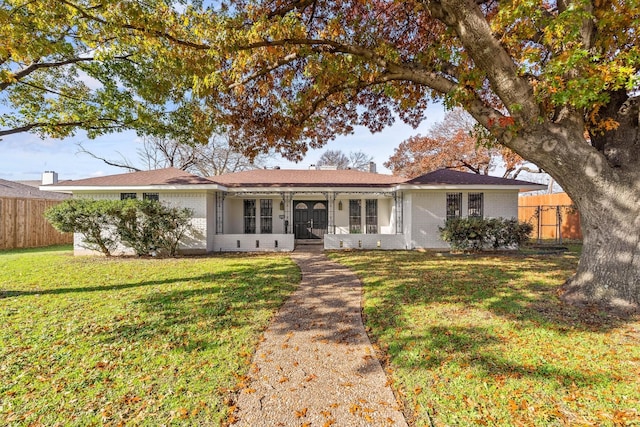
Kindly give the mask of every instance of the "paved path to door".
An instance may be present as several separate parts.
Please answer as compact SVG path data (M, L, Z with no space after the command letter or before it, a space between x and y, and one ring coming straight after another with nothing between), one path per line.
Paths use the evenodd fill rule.
M318 250L293 252L292 257L302 270L302 283L274 318L255 354L251 373L245 388L240 391L237 399L236 426L408 426L387 383L387 378L376 357L361 320L361 282L350 270L331 261Z

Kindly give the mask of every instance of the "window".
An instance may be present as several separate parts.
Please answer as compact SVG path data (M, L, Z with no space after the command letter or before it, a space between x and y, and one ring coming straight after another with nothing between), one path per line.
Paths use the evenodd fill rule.
M135 193L122 193L120 194L121 200L135 199L137 198L137 194Z
M143 199L146 200L152 200L159 201L159 194L157 193L143 193Z
M244 200L244 234L256 234L256 199L251 199L249 200Z
M272 221L273 201L270 199L260 199L260 232L269 234L272 233Z
M462 199L462 193L447 193L446 198L446 219L449 220L449 219L461 217Z
M349 232L355 234L362 233L361 220L361 200L349 200Z
M366 234L377 234L378 230L378 226L377 224L378 220L377 213L377 199L367 199L365 208L366 212Z
M473 218L471 217L478 218L483 218L483 193L468 193L468 217Z

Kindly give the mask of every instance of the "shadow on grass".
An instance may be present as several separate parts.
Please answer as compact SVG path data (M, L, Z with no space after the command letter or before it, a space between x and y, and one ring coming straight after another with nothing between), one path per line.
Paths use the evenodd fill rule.
M365 283L367 301L364 310L365 323L371 328L373 340L378 340L392 363L406 372L437 371L445 365L450 372L475 372L481 377L518 379L523 378L538 383L560 384L567 388L573 385L588 387L615 382L615 374L583 370L561 360L546 360L536 353L540 345L554 347L553 338L573 332L588 332L604 334L637 320L637 316L621 317L594 309L565 306L555 293L565 279L574 272L578 257L572 255L555 257L543 256L457 256L438 257L429 253L398 252L393 253L363 253L343 254L332 256L359 273ZM433 321L420 318L420 312L426 316L437 313ZM474 367L473 371L465 370L465 366Z
M499 353L487 351L490 347L500 345L502 339L490 330L483 327L445 327L437 326L427 328L420 337L396 338L394 344L398 350L417 346L429 350L417 357L407 358L401 363L402 356L395 357L394 362L402 364L404 368L412 370L419 369L436 369L446 363L454 363L461 367L472 366L479 370L478 375L483 377L500 378L525 378L538 382L558 382L567 387L572 385L581 386L610 382L614 380L614 376L607 374L589 374L564 367L554 361L549 362L541 361L535 364L518 363L506 354L502 357Z
M380 299L380 304L375 307L383 311L375 316L384 323L397 322L397 304L426 305L437 303L457 303L489 311L496 315L518 322L525 328L528 324L562 332L580 330L605 333L637 319L638 315L626 315L612 314L593 307L574 307L563 304L557 296L558 287L575 271L576 257L520 256L468 256L440 258L430 254L400 252L395 255L363 254L361 259L355 254L344 260L364 277L371 297Z
M104 342L155 340L162 336L167 349L176 349L189 352L206 350L227 344L223 338L215 338L228 333L232 336L235 329L255 326L257 312L271 313L278 309L296 286L293 273L294 267L272 267L258 275L253 268L234 269L232 282L220 282L220 276L208 275L187 278L183 280L202 282L194 288L177 290L159 290L133 302L144 313L143 320L132 323L130 319L112 328L107 332L102 334Z
M107 284L96 286L91 286L71 287L21 291L0 291L0 299L4 298L25 296L42 295L55 295L73 293L102 292L116 291L134 288L171 284L176 283L192 281L200 281L209 280L215 275L209 274L203 274L205 275L173 278L161 280L155 280L115 284Z

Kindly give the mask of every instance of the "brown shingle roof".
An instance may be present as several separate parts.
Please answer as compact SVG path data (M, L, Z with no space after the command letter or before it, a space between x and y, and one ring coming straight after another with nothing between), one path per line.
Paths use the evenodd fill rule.
M408 184L427 185L431 184L435 185L439 184L446 185L507 185L512 186L535 185L535 183L524 181L491 176L445 169L441 169L423 175L405 182Z
M410 180L396 176L351 170L298 170L276 169L258 169L205 178L197 176L176 168L167 168L158 170L135 172L84 179L58 182L54 187L132 187L162 185L185 185L218 184L229 188L252 187L387 187L399 184L420 185L489 185L532 186L530 182L508 179L444 169L432 172Z
M0 197L32 198L62 200L71 197L71 194L43 192L32 186L8 180L0 179Z
M57 183L56 186L116 186L120 187L131 186L170 185L213 184L213 182L205 178L197 176L176 168L166 168L163 169L135 172L76 180L62 181Z
M405 179L395 176L365 172L354 170L302 170L270 169L257 169L253 170L222 175L209 178L213 181L228 187L239 187L243 186L252 187L319 187L323 186L340 187L358 186L373 187L389 186L403 182Z

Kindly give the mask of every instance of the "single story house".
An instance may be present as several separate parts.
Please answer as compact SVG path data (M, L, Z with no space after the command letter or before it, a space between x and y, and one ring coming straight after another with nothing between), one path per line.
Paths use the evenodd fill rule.
M545 186L534 183L442 169L412 179L355 170L317 169L302 170L258 169L204 178L173 168L136 172L71 181L61 181L55 184L42 186L41 190L73 193L74 197L122 199L131 198L151 198L192 209L194 231L180 249L185 253L202 253L222 251L293 251L297 242L313 240L322 242L325 249L447 249L450 245L440 239L438 227L443 225L447 218L463 216L518 218L518 192L544 189ZM81 236L75 236L75 253L83 253Z

